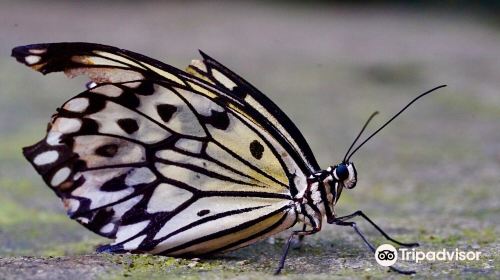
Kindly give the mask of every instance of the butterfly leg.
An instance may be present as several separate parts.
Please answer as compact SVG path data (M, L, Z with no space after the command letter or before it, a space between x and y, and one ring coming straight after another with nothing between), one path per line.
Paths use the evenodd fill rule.
M359 210L351 214L341 217L337 217L333 219L328 221L328 223L332 224L337 224L337 222L341 221L341 222L352 219L353 218L359 216L363 218L367 221L376 229L388 240L393 242L401 246L406 247L414 247L419 246L419 243L413 242L415 243L404 243L396 240L391 237L386 233L376 224L360 210Z
M287 255L292 241L295 236L303 236L313 234L317 232L321 229L321 225L317 228L313 228L312 230L306 231L296 231L292 232L292 233L287 240L283 249L283 253L280 259L279 265L278 266L274 274L277 275L280 273L284 266Z
M338 220L337 221L333 223L340 226L348 226L352 227L355 231L361 238L363 241L368 247L370 251L374 254L375 254L376 250L375 248L367 239L361 232L358 228L355 222L346 222ZM390 269L401 274L409 275L417 273L414 271L409 271L400 269L393 266L389 266Z

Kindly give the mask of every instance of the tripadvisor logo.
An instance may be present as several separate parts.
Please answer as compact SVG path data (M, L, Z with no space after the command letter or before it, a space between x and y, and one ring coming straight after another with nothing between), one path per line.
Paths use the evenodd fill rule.
M395 247L389 244L381 244L376 250L375 254L375 258L378 264L382 266L391 266L395 264L398 258L398 256L397 251Z
M457 248L454 250L442 249L438 251L430 251L426 252L414 249L402 248L397 249L393 246L389 244L382 244L376 249L375 258L378 264L386 267L394 265L398 260L407 261L418 263L422 261L474 261L479 259L481 252L477 251L462 251Z

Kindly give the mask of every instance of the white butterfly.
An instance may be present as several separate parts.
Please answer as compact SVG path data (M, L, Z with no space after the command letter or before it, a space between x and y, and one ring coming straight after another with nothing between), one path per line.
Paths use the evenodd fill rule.
M44 74L63 71L70 77L83 74L91 79L88 89L64 103L51 120L47 135L42 141L24 149L24 154L47 183L62 200L69 216L97 234L114 239L114 243L101 247L100 252L144 252L177 256L207 255L240 248L302 223L303 230L293 232L288 241L277 272L282 268L293 236L304 236L321 230L323 216L329 223L351 226L361 235L354 222L346 222L356 216L362 216L390 240L404 246L417 245L397 242L388 236L360 211L344 217L336 217L334 208L343 188L353 188L357 181L356 169L349 158L364 142L340 163L325 170L320 169L307 143L295 125L271 100L243 79L202 52L203 60L194 60L186 72L139 54L109 46L86 43L55 43L23 46L13 49L13 56L19 61ZM364 241L374 250L373 246L362 236Z

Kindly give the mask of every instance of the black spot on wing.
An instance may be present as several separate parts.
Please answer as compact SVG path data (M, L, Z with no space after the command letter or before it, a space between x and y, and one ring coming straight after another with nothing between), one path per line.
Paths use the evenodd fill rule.
M232 93L236 96L242 99L243 101L247 94L247 93L244 88L242 88L239 84L232 89Z
M257 159L261 159L263 155L264 149L264 148L261 143L257 140L255 140L250 143L250 151L253 157Z
M155 93L154 83L150 81L142 81L140 85L137 88L133 89L134 92L139 95L151 95Z
M105 99L100 96L98 96L88 91L87 91L75 97L76 98L81 97L86 98L89 102L89 106L84 110L83 114L87 115L91 114L96 113L103 110L105 108L106 102L105 104Z
M140 103L140 101L138 97L135 93L137 93L136 89L129 89L122 86L123 91L124 89L124 93L119 96L110 98L114 102L119 104L125 107L132 109L139 107Z
M201 210L196 214L201 217L202 216L206 215L210 213L210 210L207 209Z
M114 144L109 144L101 146L95 150L95 154L104 157L111 157L115 156L118 150L118 145Z
M169 121L173 115L177 110L178 109L174 106L169 104L161 104L157 105L157 110L158 114L163 121L164 122L166 123L169 122Z
M86 134L84 133L90 134L94 134L98 133L99 125L95 120L88 118L82 118L82 124L79 132L82 134Z
M126 133L131 134L137 131L139 128L137 121L133 119L129 118L125 118L123 119L119 119L117 122L121 129L125 131Z
M117 177L113 178L101 185L100 190L110 192L114 192L123 190L129 188L127 187L130 187L125 184L125 179L127 175L128 174L124 174Z
M220 112L213 110L211 110L211 115L209 116L202 116L205 123L210 124L214 127L218 129L225 130L229 127L230 121L226 111Z

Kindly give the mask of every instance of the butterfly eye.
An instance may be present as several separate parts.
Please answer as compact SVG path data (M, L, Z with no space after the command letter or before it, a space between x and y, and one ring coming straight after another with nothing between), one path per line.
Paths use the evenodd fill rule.
M342 181L346 180L349 176L349 172L347 166L344 164L340 164L335 168L334 173L335 176L338 181Z

